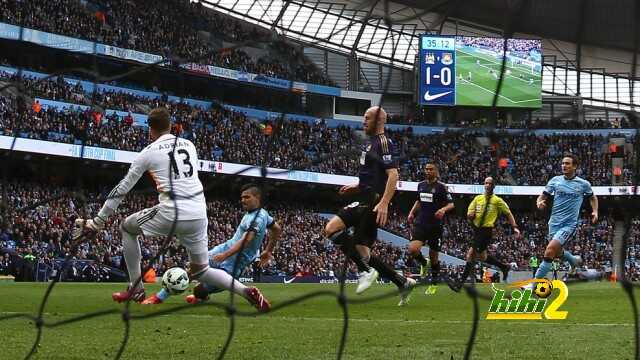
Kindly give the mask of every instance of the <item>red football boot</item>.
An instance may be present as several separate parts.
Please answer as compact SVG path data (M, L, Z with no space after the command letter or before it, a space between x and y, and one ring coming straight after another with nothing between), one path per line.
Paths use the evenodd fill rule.
M193 289L193 294L186 296L185 300L189 303L194 305L205 301L208 300L209 296L208 292L201 283L198 283Z
M254 287L250 287L244 292L247 296L248 301L253 305L254 305L259 312L267 312L271 309L271 305L269 301L263 295L258 288Z
M124 302L130 299L133 301L140 303L145 299L145 292L144 288L131 289L129 286L126 291L113 293L112 296L113 301L115 301L119 303Z
M163 301L154 294L154 295L151 296L145 299L140 303L143 305L150 305L161 304Z

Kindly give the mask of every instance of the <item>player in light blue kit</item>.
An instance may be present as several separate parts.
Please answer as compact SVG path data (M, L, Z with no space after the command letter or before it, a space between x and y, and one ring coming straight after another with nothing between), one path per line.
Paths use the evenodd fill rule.
M266 210L261 208L262 193L258 187L250 184L242 187L241 199L242 207L246 212L232 238L223 243L216 246L209 251L209 265L213 268L223 269L232 279L237 279L244 269L255 260L264 240L268 233L268 244L260 256L260 266L266 265L272 258L272 252L283 231ZM209 288L204 283L198 283L193 290L193 295L186 296L186 301L194 304L207 300L210 294L220 292L225 289ZM161 289L158 293L149 299L145 300L145 303L161 303L171 295L164 289ZM236 281L234 284L234 291L240 294L245 292L243 288L251 289ZM263 297L264 304L256 307L260 310L268 310L270 303ZM236 258L239 263L236 265Z
M563 175L553 177L547 184L544 191L537 199L537 208L543 210L547 205L547 200L553 196L553 205L549 222L549 242L545 251L543 260L534 277L538 279L544 278L551 269L553 260L558 257L570 263L573 272L582 262L581 256L573 256L570 252L563 250L563 246L574 237L577 229L580 210L584 198L588 198L592 209L591 220L594 225L598 219L598 200L592 190L591 185L588 181L576 176L578 161L574 155L564 155L561 165Z

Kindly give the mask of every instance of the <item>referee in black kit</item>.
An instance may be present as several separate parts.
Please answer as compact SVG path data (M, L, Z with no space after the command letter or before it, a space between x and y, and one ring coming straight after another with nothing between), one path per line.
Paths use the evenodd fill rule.
M411 255L420 265L420 276L425 277L429 263L432 277L431 284L425 291L426 296L436 294L440 271L439 254L441 247L441 240L443 232L443 219L446 213L454 209L453 200L445 184L439 181L439 171L435 163L427 163L425 167L425 181L420 182L417 188L418 196L408 216L408 224L415 224L412 229L411 240L408 250ZM421 254L421 249L425 244L429 246L429 261Z
M415 280L401 276L379 258L370 254L370 249L377 238L377 227L386 225L388 217L388 208L396 189L398 178L398 157L394 144L384 134L387 115L383 108L375 106L370 108L365 112L363 126L365 133L369 136L369 140L362 149L360 157L359 183L343 186L339 191L340 195L355 195L357 200L340 210L325 226L324 234L336 244L341 246L345 255L357 265L359 273L358 285L355 293L360 294L370 287L377 278L379 274L393 282L400 289L400 301L398 306L403 306L407 304L409 295L416 284ZM353 236L347 231L350 227L354 227Z
M503 281L507 281L508 275L510 268L507 264L501 262L493 255L489 255L487 250L493 238L493 232L498 217L502 214L506 216L512 228L516 239L520 238L521 234L514 217L507 204L503 199L494 194L495 184L493 177L487 177L484 181L484 193L476 196L469 205L467 212L467 217L471 221L474 232L473 244L469 249L466 256L466 262L464 270L460 279L458 282L448 282L449 287L454 291L459 292L463 284L475 268L476 261L479 260L495 266L503 271Z

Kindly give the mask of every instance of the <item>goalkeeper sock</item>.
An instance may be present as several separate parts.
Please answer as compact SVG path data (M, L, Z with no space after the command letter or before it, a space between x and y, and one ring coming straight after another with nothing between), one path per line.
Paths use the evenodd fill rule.
M545 257L543 261L536 272L535 277L536 279L540 279L544 278L551 269L553 260Z
M136 235L128 233L129 232L122 230L123 247L123 253L129 277L129 280L132 286L137 283L136 288L142 288L143 284L141 278L141 252L139 243Z
M577 258L572 254L568 251L564 250L562 257L562 259L568 262L569 262L572 267L575 267L577 262Z

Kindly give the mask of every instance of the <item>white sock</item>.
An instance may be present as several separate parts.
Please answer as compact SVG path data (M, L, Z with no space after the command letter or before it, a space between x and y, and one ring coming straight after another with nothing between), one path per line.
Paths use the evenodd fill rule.
M226 272L220 269L208 268L198 279L199 281L205 284L210 288L218 288L227 290L232 291L232 283L234 293L246 298L245 292L247 287L240 282L236 280L230 275Z
M137 235L133 235L125 231L122 231L123 247L123 252L125 260L127 267L129 278L132 285L136 283L141 276L141 252L139 243L137 239ZM142 288L143 286L142 280L138 282L137 288Z

